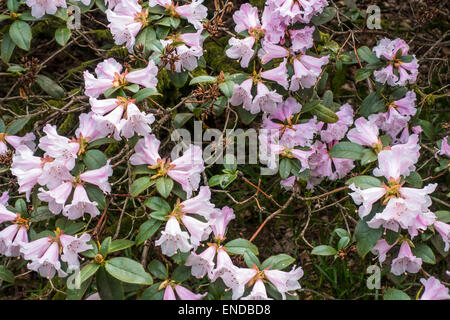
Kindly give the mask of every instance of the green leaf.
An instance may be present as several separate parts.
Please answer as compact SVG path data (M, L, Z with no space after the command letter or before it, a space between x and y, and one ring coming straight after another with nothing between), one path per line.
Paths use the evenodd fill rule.
M225 243L225 247L229 253L236 254L244 254L244 252L248 250L252 252L253 254L258 255L258 248L253 244L247 240L245 239L239 238L231 241L226 244Z
M135 241L133 241L125 239L120 239L116 240L113 240L110 244L108 250L108 254L114 252L123 250L133 246L135 243Z
M161 177L157 179L156 180L156 188L159 193L163 198L167 198L170 194L173 187L174 183L172 179L168 177Z
M83 159L83 161L86 165L87 169L92 170L94 170L102 167L106 165L107 161L107 159L106 155L102 152L98 150L88 150L85 155Z
M62 46L65 46L69 40L71 36L71 32L69 28L65 27L60 27L62 28L58 28L55 32L55 38L56 42Z
M146 27L145 29L141 30L136 38L135 46L142 45L143 45L145 55L149 55L153 51L152 41L156 40L156 33L154 29L150 27Z
M374 52L366 46L362 46L364 47L360 47L357 51L359 57L363 60L368 63L377 63L379 60Z
M14 135L16 134L29 122L30 118L31 117L24 117L13 121L7 126L6 131L9 135Z
M10 15L0 14L0 22L11 19L11 16Z
M64 89L60 86L53 80L46 76L42 75L37 75L36 80L37 84L41 87L42 90L51 96L55 98L61 99L64 97L65 93L64 94Z
M162 223L161 221L154 219L150 219L142 224L139 228L139 231L137 236L136 237L136 244L141 244L155 234L157 230L158 230Z
M228 80L219 84L219 87L222 92L226 97L231 98L233 94L234 90L235 83L232 81Z
M89 263L81 269L80 274L81 279L81 283L85 282L87 280L91 277L97 272L100 267L100 265L95 263Z
M123 257L118 257L108 260L106 263L105 268L108 273L117 279L123 282L130 283L146 285L153 285L153 280L149 273L145 272L145 271L141 264L131 259Z
M360 113L362 116L367 118L369 115L385 111L385 105L384 101L381 97L377 92L373 92L367 96L363 101L360 108Z
M347 246L350 242L350 238L348 237L342 237L338 242L338 247L337 245L338 250L341 250L347 247Z
M384 300L411 300L411 299L407 294L400 290L396 289L388 289L384 292L383 299Z
M194 78L190 81L189 85L192 85L202 83L213 83L217 81L217 77L210 76L204 75L202 76L198 76Z
M122 283L115 278L110 275L106 272L105 267L101 267L97 272L96 277L96 282L99 295L102 300L122 300L124 299Z
M237 111L239 118L239 119L244 125L248 125L256 118L258 114L253 114L248 111L241 106L239 106L237 107Z
M366 189L376 187L381 187L382 183L379 179L371 176L361 175L362 176L357 176L350 179L345 182L345 184L350 185L353 183L355 186L363 190Z
M184 72L179 72L171 73L173 72L168 72L168 75L171 81L174 85L174 86L178 88L182 88L185 84L188 78L188 72L186 71L182 71Z
M345 142L340 142L333 146L329 153L331 157L336 158L344 158L349 159L358 160L362 158L364 152L364 148L360 145L355 143L344 141Z
M162 283L156 283L145 290L142 294L141 299L144 300L162 300L164 295L164 290L160 290L158 289L161 284Z
M115 142L116 142L116 140L112 138L101 138L89 143L87 148L88 150L105 144L109 144Z
M4 266L2 265L0 265L0 280L7 281L7 282L14 283L14 274Z
M174 127L177 129L183 127L185 123L191 119L194 115L193 113L179 113L175 115L174 120Z
M15 47L16 47L15 43L12 40L8 33L6 33L3 38L1 45L1 58L2 58L4 62L8 63L9 62Z
M191 275L191 268L188 268L190 267L180 265L179 267L178 265L172 274L171 277L174 281L179 282L183 282L187 280Z
M17 0L7 0L7 6L10 11L17 13L19 8L19 4Z
M423 182L421 177L420 174L415 171L412 171L409 176L405 179L407 183L414 187L415 188L422 188Z
M364 80L370 77L373 71L373 70L365 68L362 68L357 70L355 77L356 82L359 82Z
M26 51L29 51L31 42L32 34L30 26L25 22L20 20L15 20L17 21L14 21L9 30L9 34L13 42L20 48Z
M262 269L266 269L266 268L282 270L286 268L290 265L295 262L294 258L286 254L277 254L279 255L272 256L268 258L262 263L261 268Z
M106 201L104 193L96 186L89 184L85 184L85 188L87 193L90 200L93 201L97 202L99 211L100 210L104 210L106 206Z
M332 7L325 7L323 11L320 15L316 15L311 18L311 22L316 26L318 26L326 23L330 21L335 17L337 12L336 8Z
M427 138L431 139L429 140L434 140L435 136L435 128L431 122L425 120L421 120L421 118L418 122Z
M134 197L138 196L140 194L151 186L155 184L156 180L149 179L151 178L147 176L146 177L142 177L135 180L132 184L130 188L130 194Z
M311 254L323 256L329 256L336 255L337 253L336 249L333 248L333 247L326 245L319 245L321 246L316 246L311 252Z
M103 256L104 259L107 255L109 251L110 244L111 244L112 239L109 235L109 237L105 238L102 243L99 250L99 254Z
M374 229L369 227L366 221L360 220L356 226L354 234L357 241L357 251L361 257L365 257L367 253L371 251L381 237L383 232L383 228Z
M436 264L436 259L434 254L431 248L427 245L423 243L417 243L419 244L415 244L415 248L411 248L414 255L420 258L421 258L424 263L432 264Z
M156 95L160 95L155 88L145 88L140 90L135 94L133 95L133 99L137 100L136 101L136 102L140 102L146 99L147 97Z
M237 161L236 157L232 154L227 153L224 157L224 162L223 164L225 168L231 172L235 172L237 169Z
M440 210L441 211L436 211L435 214L437 218L437 220L446 223L450 223L450 211Z
M168 273L166 268L164 264L158 260L155 259L150 262L147 267L150 272L155 278L163 280L167 278L168 278Z
M171 208L169 204L163 199L159 197L153 197L148 199L144 202L144 206L145 205L152 210L151 216L156 219L164 221L167 220L166 216L170 214L171 210Z
M248 250L246 251L245 251L243 256L248 268L253 268L254 264L255 265L259 268L261 268L261 266L258 257L252 252Z
M279 171L281 179L285 179L288 178L291 172L292 167L290 159L286 158L283 158L280 162Z
M334 123L338 121L339 119L335 112L334 112L330 109L319 103L319 104L316 105L312 111L313 114L316 115L318 120L321 121L328 123Z
M373 150L369 149L365 149L363 152L361 159L361 165L366 165L375 161L377 161L377 156Z

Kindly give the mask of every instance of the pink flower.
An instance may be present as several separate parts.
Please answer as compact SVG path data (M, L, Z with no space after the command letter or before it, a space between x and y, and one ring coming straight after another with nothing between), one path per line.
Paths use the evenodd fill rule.
M150 126L155 120L154 114L148 114L141 112L135 104L132 103L127 105L126 118L122 118L119 123L116 127L115 139L119 141L117 132L119 131L123 137L128 138L132 138L135 133L142 136L147 134L151 132L151 128Z
M169 53L171 54L166 54L171 63L166 63L160 62L160 65L164 65L167 70L172 70L173 67L175 72L181 72L186 70L191 71L198 67L198 63L197 59L203 55L203 51L201 47L197 46L193 46L189 48L188 46L181 44L183 45L177 45L174 50ZM160 40L164 48L173 43L172 39L167 40Z
M284 40L284 37L289 21L280 15L280 12L275 10L277 6L271 1L267 1L263 11L261 20L262 24L262 29L265 30L264 39L265 40L271 43L277 44L282 40Z
M235 59L241 59L240 63L241 67L246 68L248 67L250 61L254 54L254 50L252 48L256 40L252 37L248 37L244 39L238 39L233 37L229 39L229 44L231 47L225 51L226 55L230 58Z
M179 249L182 252L189 252L193 247L189 242L189 234L186 232L181 230L179 223L175 217L170 217L166 224L164 231L161 231L161 237L155 241L155 246L161 246L162 253L165 255L170 256L174 255Z
M299 90L300 86L303 88L310 88L314 86L316 82L322 71L322 66L328 63L329 56L325 56L320 58L316 58L311 56L305 55L301 55L300 58L294 60L293 66L294 68L294 74L291 79L291 82L289 90L291 91L295 91Z
M130 159L131 165L149 164L153 166L163 166L164 173L177 182L181 184L183 190L187 193L187 197L190 197L193 191L198 189L200 181L200 174L204 169L204 165L202 155L202 151L200 147L192 145L186 150L182 156L170 162L170 159L166 159L162 160L158 153L160 143L154 135L147 135L137 143L135 147L136 152Z
M135 148L135 152L130 158L130 163L135 166L137 165L148 164L153 166L156 165L161 158L159 155L158 150L160 145L160 141L152 134L145 136L136 143Z
M287 191L292 190L293 187L296 180L296 177L294 176L292 176L290 177L280 181L280 185Z
M211 232L210 224L206 222L201 222L201 221L188 215L184 214L180 219L185 228L189 231L190 237L190 242L194 249L195 249L199 246L201 241L207 240Z
M103 192L107 194L111 192L111 186L108 180L111 175L113 174L113 170L110 164L110 160L108 160L106 165L100 168L86 171L79 176L82 181L98 186Z
M285 48L267 41L263 41L262 44L262 48L259 50L258 54L261 60L261 64L265 64L272 60L272 59L283 58L287 57L289 55L289 51Z
M237 106L243 104L243 107L250 110L253 98L251 91L253 84L253 79L250 78L242 82L240 85L236 84L234 85L234 89L233 94L229 101L233 106Z
M359 215L362 219L370 213L372 209L372 205L380 199L386 194L386 189L381 187L375 187L362 190L353 184L350 184L349 189L355 192L349 193L356 205L361 205L358 210Z
M0 253L6 256L11 257L18 257L20 254L20 250L22 246L28 242L27 228L24 226L16 223L7 227L0 232Z
M180 285L176 285L175 288L175 290L180 300L200 300L206 296L207 294L207 292L203 294L195 294L189 290L184 287Z
M405 240L401 245L399 253L397 258L392 261L391 272L395 275L399 276L406 272L412 273L416 273L420 270L422 263L422 259L414 256L411 251L410 247Z
M108 26L114 38L116 46L126 43L126 47L129 52L133 52L133 47L135 43L135 38L139 32L145 25L147 21L148 11L143 11L137 0L123 0L115 6L114 11L108 9L105 11L107 18L110 23Z
M284 17L291 20L291 23L300 22L305 23L309 23L311 19L314 15L322 13L324 7L328 6L328 2L325 0L301 0L297 1L291 0L272 0L273 4L274 2L278 8L277 11Z
M225 240L225 235L227 226L231 220L235 219L235 217L233 209L228 207L229 206L225 206L219 211L220 210L215 210L211 216L212 221L211 222L211 227L213 232L216 239L221 241Z
M448 142L448 136L447 136L443 138L440 151L439 152L440 155L445 155L449 157L450 157L450 144Z
M335 141L338 141L344 138L346 133L348 129L353 123L353 109L350 104L346 103L347 104L342 105L340 109L336 114L339 120L335 123L327 123L327 129L320 132L321 138L323 142L328 143Z
M72 181L68 181L61 184L55 188L48 191L46 191L42 188L39 189L40 193L38 193L38 198L42 201L48 202L48 207L51 212L56 215L60 213L64 206L72 191Z
M274 269L270 270L265 270L264 273L265 277L272 283L281 294L284 300L286 298L285 295L287 292L300 289L301 287L298 281L303 275L304 273L301 267L295 268L295 265L290 272L286 272Z
M450 299L449 290L442 284L441 284L439 280L434 277L431 277L427 279L422 278L420 281L424 287L425 288L424 292L421 297L420 300L446 300Z
M201 36L203 30L201 29L194 33L184 33L180 34L179 39L187 45L191 47L196 47L201 48L203 45L204 37Z
M165 289L164 296L163 295L163 300L176 300L176 298L175 293L170 285L167 285Z
M62 246L62 251L61 260L68 263L69 269L74 268L78 268L80 264L78 254L87 250L93 249L92 245L87 243L91 238L89 234L85 233L80 236L81 237L61 234L59 238Z
M6 133L0 133L0 156L5 155L8 149L6 142L16 149L20 146L23 145L27 146L29 149L33 150L35 149L35 145L34 141L36 136L32 133L28 133L26 134L22 137L10 135Z
M207 17L207 8L202 4L204 0L194 0L189 4L180 6L175 8L175 10L178 14L187 19L189 23L190 23L198 30L203 28L201 21Z
M400 176L408 176L411 170L411 166L418 160L406 153L403 148L395 148L390 150L382 150L378 155L378 168L374 168L373 174L376 176L384 176L388 180L396 180L400 178Z
M27 0L26 2L27 6L31 7L31 15L35 18L40 18L44 16L46 14L51 14L51 15L55 14L58 8L58 7L67 8L67 5L65 0Z
M197 196L191 198L184 201L179 204L181 211L186 214L196 214L204 217L208 222L211 218L218 217L215 215L218 209L214 209L214 204L210 203L211 196L211 192L209 186L202 186Z
M61 269L61 264L59 260L59 246L57 241L53 242L48 238L44 238L44 241L37 243L40 239L31 242L24 246L21 250L24 254L24 259L28 260L32 259L32 261L27 264L28 269L38 272L43 277L50 279L54 277L57 271L59 277L64 277L68 274ZM31 248L41 253L39 256L35 256L29 257L28 253Z
M373 50L379 59L382 56L388 60L389 60L389 65L382 69L374 72L377 82L383 83L387 83L392 86L405 86L408 82L411 84L415 82L418 74L418 65L417 60L413 55L413 61L406 63L401 61L399 58L408 54L409 47L405 41L401 39L392 40L385 38L379 42L378 46L374 47ZM397 68L400 77L395 76L393 67Z
M239 33L245 30L250 31L260 27L260 23L258 15L258 8L251 6L249 3L245 3L240 6L240 9L233 14L233 19L235 23L235 32Z
M405 97L392 103L391 108L396 108L399 113L403 115L408 115L413 116L416 114L417 110L415 106L416 96L415 92L413 91L408 91L405 96Z
M211 273L215 266L214 262L214 258L216 254L216 246L210 246L200 254L196 254L195 252L191 252L185 264L187 266L191 266L191 272L193 276L199 279L203 278L207 274Z
M385 239L379 239L377 243L372 249L371 252L374 254L378 255L378 257L380 264L384 262L385 261L387 252L397 243L395 242L394 244L390 245L389 245Z
M56 127L48 124L44 127L43 132L47 134L39 140L39 148L45 151L45 156L49 156L53 158L62 160L64 164L68 170L72 170L74 168L80 146L79 143L72 143L68 138L58 135Z
M286 66L287 62L285 58L281 64L277 67L263 72L261 72L261 77L264 79L273 81L284 87L287 91L289 85L288 82L288 74Z
M147 88L156 88L157 80L156 76L159 70L151 59L146 68L133 71L128 73L128 70L121 74L122 66L115 59L110 58L98 64L95 71L97 78L88 71L84 71L85 89L85 94L90 97L96 98L102 94L108 89L123 86L129 83L135 83Z
M95 113L89 112L88 114L84 113L80 114L79 119L79 126L75 133L75 135L79 140L82 139L86 140L88 142L92 142L99 139L104 138L111 133L110 129L103 119L99 119L98 117L95 117Z
M12 221L16 219L17 218L17 214L12 212L6 208L6 206L2 204L0 204L0 223L2 223L8 221Z
M292 45L291 49L295 52L305 53L307 49L311 48L313 45L313 35L315 28L316 27L309 27L307 26L302 29L296 30L289 30L289 34L291 38Z
M253 114L255 114L261 111L270 113L275 111L277 107L277 104L282 102L282 96L274 90L270 91L262 82L258 82L257 87L257 95L254 97L253 102L249 111Z
M352 142L365 146L373 147L378 145L380 141L379 138L379 129L375 123L369 121L362 117L355 120L355 128L351 129L347 134L348 139Z
M8 191L4 191L0 197L0 205L6 206L8 205L9 197Z
M240 298L242 299L240 300L273 300L272 298L268 298L265 286L262 280L257 280L255 283L251 292L248 296Z
M436 231L440 234L445 244L444 251L448 251L450 247L450 225L446 223L439 221L435 221L434 223L434 227Z
M186 192L188 198L191 196L193 191L199 189L200 179L200 175L204 170L204 164L202 156L202 150L199 146L195 146L191 144L188 149L184 152L183 156L176 159L171 162L171 168L167 171L167 175L181 185L183 190Z
M71 220L74 220L84 216L85 213L89 213L90 217L94 217L100 214L100 212L97 207L97 202L93 202L89 199L85 189L82 184L77 184L74 191L72 203L69 205L65 206L62 212L64 216Z

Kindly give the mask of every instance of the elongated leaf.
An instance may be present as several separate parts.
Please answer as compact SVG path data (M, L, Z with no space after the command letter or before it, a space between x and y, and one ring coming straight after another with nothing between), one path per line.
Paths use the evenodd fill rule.
M64 89L60 86L53 80L46 76L42 75L37 75L36 80L36 81L43 91L55 98L56 98L60 99L64 97Z
M329 153L331 157L336 158L343 158L357 160L361 159L363 155L365 149L360 145L355 143L345 141L337 144L333 146Z
M350 179L346 181L347 186L352 184L352 183L357 187L363 190L366 189L376 187L381 187L382 183L379 179L371 176L361 175L362 176L357 176Z
M337 250L332 247L327 245L320 245L316 247L311 251L311 254L323 256L329 256L337 254Z
M138 284L147 285L153 285L153 280L149 273L145 272L145 271L141 264L131 259L123 257L119 257L108 260L105 266L106 271L111 275L117 279L123 282Z
M286 268L290 265L295 262L294 258L286 254L277 254L279 255L272 256L267 259L262 263L261 268L264 269L268 268L282 270Z
M62 28L58 28L55 32L55 38L56 42L62 46L66 45L70 38L71 34L71 32L69 28L65 27L60 27Z
M6 33L3 38L1 45L1 58L2 58L4 62L9 62L15 47L16 47L15 43L12 40L8 33Z
M24 50L29 51L31 42L32 35L30 26L25 22L20 20L16 20L11 26L9 32L9 34L13 42L20 48Z
M135 242L130 240L124 239L119 239L117 240L113 240L110 245L108 249L108 254L111 253L122 250L126 249L133 246L135 243Z
M258 255L258 248L246 239L239 238L233 240L229 242L225 245L227 251L233 254L244 254L244 252L248 250L252 252L253 254Z
M161 221L154 219L150 219L142 224L139 229L139 232L136 238L136 244L140 244L154 235L161 225L162 223Z
M13 135L17 134L29 121L30 119L30 117L25 117L15 120L8 125L6 129L6 133Z
M122 300L124 299L122 283L118 280L110 275L106 272L105 267L100 267L96 274L96 278L97 288L100 296L102 300Z

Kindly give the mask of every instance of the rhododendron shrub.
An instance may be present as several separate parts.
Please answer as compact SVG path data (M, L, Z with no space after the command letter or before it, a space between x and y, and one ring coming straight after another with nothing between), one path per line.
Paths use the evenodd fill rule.
M368 273L354 266L380 268L380 287L384 299L449 299L447 262L450 245L450 221L448 185L450 166L447 114L432 114L430 105L445 104L444 88L419 86L421 57L407 40L382 32L368 33L370 46L354 39L359 35L342 22L336 10L345 10L324 0L269 0L260 2L141 0L67 0L11 1L0 7L0 22L7 23L1 32L0 143L0 284L10 296L12 287L55 299L258 300L319 298L318 291L344 298L372 296L361 281ZM319 289L313 286L318 279L333 282ZM337 281L336 269L347 278ZM81 25L70 24L80 17ZM68 12L73 4L79 9Z

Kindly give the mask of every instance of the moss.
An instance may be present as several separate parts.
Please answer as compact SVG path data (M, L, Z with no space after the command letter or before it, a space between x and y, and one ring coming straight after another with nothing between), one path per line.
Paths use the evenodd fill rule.
M113 38L109 30L110 29L100 29L98 30L92 30L88 31L88 34L92 36L95 40L100 41L113 41Z
M262 10L264 8L266 1L267 0L250 0L250 4L254 6L258 7L258 9Z
M115 143L110 143L106 149L105 150L105 155L109 158L115 155L119 152L121 148L120 147L120 143L118 142L113 142Z
M59 126L58 130L58 134L62 135L66 135L67 134L76 127L78 120L78 118L76 114L74 113L69 113L63 123Z

